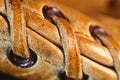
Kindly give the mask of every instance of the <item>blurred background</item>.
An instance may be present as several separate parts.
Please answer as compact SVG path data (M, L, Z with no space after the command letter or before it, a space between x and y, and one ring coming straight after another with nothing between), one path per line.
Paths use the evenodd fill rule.
M114 17L119 18L120 18L120 0L58 0L59 2L73 8L78 10L88 15L93 16L93 14L98 13L103 14Z

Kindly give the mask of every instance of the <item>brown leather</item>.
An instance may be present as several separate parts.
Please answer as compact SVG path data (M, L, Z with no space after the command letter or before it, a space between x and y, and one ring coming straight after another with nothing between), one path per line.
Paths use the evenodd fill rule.
M91 77L88 79L99 80L119 80L119 71L120 73L119 67L120 63L116 61L119 61L119 38L117 38L120 34L120 28L118 27L111 28L118 31L111 31L110 27L109 27L105 25L109 25L109 23L102 21L105 17L98 19L100 18L91 17L91 18L75 10L65 6L61 4L56 1L42 0L22 0L22 2L19 1L21 0L5 0L5 4L1 1L2 6L0 8L1 13L0 20L0 54L0 67L0 72L19 78L23 80L60 80L59 75L60 71L64 69L66 72L67 77L72 78L76 80L81 80L84 78L83 73ZM10 46L12 46L13 52L16 55L24 58L25 57L29 58L30 54L28 50L30 49L34 51L37 56L37 59L36 63L32 66L26 68L22 68L15 65L8 59L7 55L7 51ZM89 29L91 25L96 25L101 27L110 34L113 38L107 37L102 35L98 35L102 42L106 44L107 45L106 47L97 43L91 34ZM50 15L55 24L52 23L46 19L45 18L43 14L43 7L47 5L55 7L61 11L69 21L63 18L54 15ZM110 68L115 66L115 69ZM8 20L8 21L4 18L5 16Z

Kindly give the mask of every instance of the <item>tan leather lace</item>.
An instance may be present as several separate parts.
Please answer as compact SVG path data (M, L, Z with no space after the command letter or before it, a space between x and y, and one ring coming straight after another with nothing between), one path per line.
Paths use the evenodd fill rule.
M52 17L55 22L58 29L60 33L61 38L61 42L62 44L65 57L65 68L67 76L71 78L77 79L81 79L82 77L82 67L81 63L80 52L77 42L75 35L69 24L66 20L61 18L57 18L57 17L53 15Z
M21 0L6 0L5 3L6 1L7 15L8 19L10 23L10 36L12 44L12 48L14 53L15 54L22 57L26 58L29 57L28 45L27 43L26 28L26 23L24 17L23 7L20 1Z
M116 44L116 40L115 42L111 37L102 35L100 34L98 34L100 38L109 50L112 56L114 62L114 66L118 76L118 80L120 80L120 47L117 42Z

